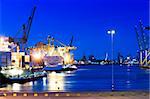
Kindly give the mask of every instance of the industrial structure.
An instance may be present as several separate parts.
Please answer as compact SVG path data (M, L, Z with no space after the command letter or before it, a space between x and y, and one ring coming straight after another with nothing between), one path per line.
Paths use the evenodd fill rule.
M9 38L10 42L14 42L18 45L20 46L20 50L23 51L25 51L25 49L28 39L30 32L30 31L32 24L35 12L36 8L36 5L33 9L33 10L27 21L27 23L22 25L21 28L22 29L18 29L20 30L16 33L15 37L11 37ZM21 37L18 37L19 34L21 34Z
M0 65L3 67L14 66L19 68L23 68L25 67L25 63L27 63L31 60L30 59L29 55L26 55L25 52L20 52L19 47L18 45L13 42L9 42L9 38L7 37L0 37Z
M135 30L138 43L139 49L139 56L140 66L143 66L141 67L145 66L149 68L150 66L150 55L149 40L149 35L150 27L145 26L143 25L141 19L139 22L139 26L135 26Z
M27 55L25 50L26 46L25 46L28 40L29 35L33 19L35 13L36 7L34 7L32 12L28 19L26 24L23 24L20 30L16 33L15 37L0 37L0 50L2 55L3 53L3 57L1 54L0 56L1 56L0 60L1 58L1 65L4 66L14 66L20 68L29 68L30 56L31 55ZM21 37L18 37L18 36L20 33ZM9 55L5 55L5 56L4 58L4 54L7 54Z
M48 36L47 41L48 39L48 44L43 44L45 43L40 42L35 45L35 47L30 48L30 52L31 58L32 63L34 63L34 65L43 65L41 64L48 65L52 65L60 63L63 64L73 64L74 60L74 58L73 54L69 51L74 50L77 48L73 46L72 47L72 43L73 39L71 39L71 44L70 42L69 46L66 45L58 40L53 38L54 37ZM57 47L55 44L54 44L55 42L59 44Z
M29 67L40 66L56 64L60 63L64 65L65 64L73 64L74 60L74 57L72 53L70 53L71 50L75 50L77 48L73 46L72 45L73 39L73 35L72 37L69 45L67 45L54 38L50 36L48 36L47 41L48 39L48 44L45 44L42 42L37 43L34 47L30 48L27 50L25 49L28 49L26 45L27 43L30 32L31 27L33 20L36 8L36 5L28 19L26 24L23 24L21 30L18 30L20 31L16 33L15 37L0 37L0 65L8 67L9 66L14 66L18 68L27 69L31 68ZM17 35L22 35L21 37L17 38L19 36ZM56 46L55 43L56 43L60 44ZM29 53L26 52L30 51L29 52Z

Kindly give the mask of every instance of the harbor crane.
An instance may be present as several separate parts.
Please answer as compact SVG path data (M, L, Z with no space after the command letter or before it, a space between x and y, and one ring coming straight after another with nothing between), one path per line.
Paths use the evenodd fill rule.
M135 26L135 30L138 43L140 56L140 65L143 66L148 66L149 69L150 67L149 68L150 65L150 59L149 61L150 56L149 41L149 34L144 33L147 32L144 30L150 30L150 27L144 27L141 20L140 19L139 25L139 29L140 27L139 31L137 26Z
M54 45L54 41L61 45L62 46L66 47L67 45L61 42L53 37L52 37L49 35L48 34L47 41L48 39L48 44L53 45ZM73 45L72 45L74 37L72 35L70 42L68 46L73 47Z
M60 41L56 39L53 37L52 37L49 35L47 39L48 41L48 43L51 47L51 45L54 46L54 40L56 42L67 49L68 53L70 50L73 50L77 48L72 45L73 40L73 36L72 36L69 46L68 46Z
M72 36L70 42L69 46L72 47L74 45L72 45L74 37L75 36Z
M138 31L137 30L137 26L134 27L135 30L138 43L138 46L140 50L144 49L142 47L142 41L140 36L139 35Z
M145 28L143 25L141 19L139 23L141 34L142 42L143 44L142 45L144 50L148 49L148 39L147 41L148 38L144 31L144 27Z
M48 42L48 43L50 46L54 46L54 41L60 44L61 46L66 47L66 45L61 42L53 37L52 38L49 34L47 38Z
M18 44L21 48L22 51L25 51L25 46L27 43L31 28L34 16L36 8L36 7L35 5L32 12L30 17L29 15L29 17L27 23L22 25L21 29L17 32L16 36L12 38L11 36L10 38L10 42L13 41ZM23 33L22 37L20 38L16 38L16 37L20 32Z

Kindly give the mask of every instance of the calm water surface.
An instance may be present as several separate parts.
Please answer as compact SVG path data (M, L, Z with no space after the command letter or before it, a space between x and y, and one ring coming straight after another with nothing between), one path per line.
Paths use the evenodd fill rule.
M50 92L73 92L92 91L111 91L112 74L111 65L106 66L96 65L90 65L88 66L79 66L77 71L72 72L68 73L58 73L52 72L54 73L49 73L47 77L42 78L36 81L28 82L24 84L21 84L15 83L11 85L7 85L6 87L2 88L0 88L2 90L17 91L15 92L26 91L32 92L30 91L43 92L47 91ZM136 90L137 91L148 91L149 89L149 76L150 72L149 70L141 69L137 66L116 66L115 64L114 69L114 76L115 90L120 91Z

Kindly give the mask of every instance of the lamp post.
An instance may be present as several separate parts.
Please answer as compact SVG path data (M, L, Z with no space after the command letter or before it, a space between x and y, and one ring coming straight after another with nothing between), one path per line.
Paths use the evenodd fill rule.
M114 42L113 37L115 33L115 30L108 30L107 33L111 35L111 56L112 60L111 58L112 62L112 92L114 89L114 71L113 60L114 48L113 50L114 44L113 45Z

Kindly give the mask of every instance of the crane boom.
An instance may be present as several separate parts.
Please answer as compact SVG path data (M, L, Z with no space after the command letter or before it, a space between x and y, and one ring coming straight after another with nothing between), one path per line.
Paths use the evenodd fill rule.
M72 45L74 37L72 36L69 46L72 47Z
M23 25L23 35L24 33L22 40L23 38L23 43L26 44L28 39L31 27L33 20L34 15L35 13L36 7L34 7L32 12L31 15L31 17L30 15L28 21L26 25Z
M22 28L19 30L20 31L15 34L18 35L19 33L23 33L23 36L20 38L16 38L16 36L14 37L10 37L10 43L12 41L16 43L20 46L22 51L26 50L25 49L25 44L27 43L30 31L34 16L36 8L36 7L35 5L31 14L31 16L29 16L27 23L22 25Z
M146 36L144 32L144 29L141 19L139 23L141 34L141 39L143 44L142 45L145 50L146 48Z
M67 46L61 42L59 40L53 39L61 45L65 47Z
M143 49L141 40L139 34L137 30L137 29L136 25L134 28L135 30L138 43L139 49L142 50Z

